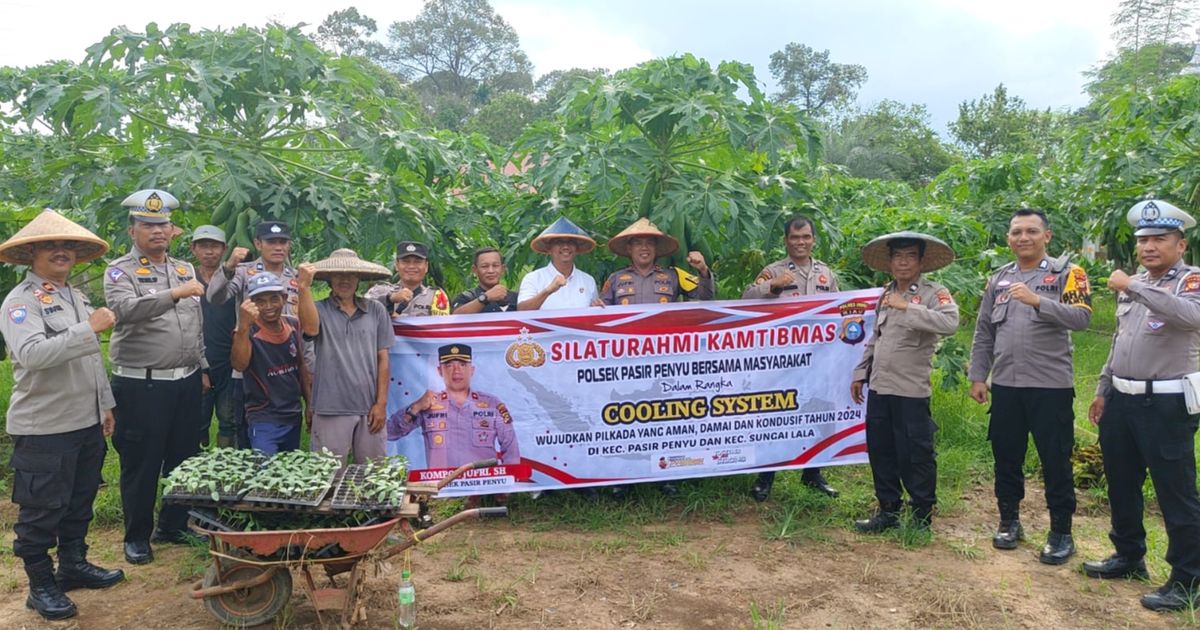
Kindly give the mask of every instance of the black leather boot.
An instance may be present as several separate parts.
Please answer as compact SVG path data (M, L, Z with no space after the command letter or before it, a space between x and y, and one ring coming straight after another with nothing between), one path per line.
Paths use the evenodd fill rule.
M25 564L25 570L29 580L29 594L26 601L26 607L37 611L39 615L48 620L57 620L73 617L77 611L75 604L66 596L55 580L53 562L48 558Z
M914 505L912 508L912 523L913 527L923 530L928 530L931 526L933 510L933 506L920 506Z
M751 489L750 493L753 499L757 502L765 502L769 497L773 484L775 472L765 472L758 475Z
M97 589L110 587L124 580L124 574L122 570L110 570L101 568L87 561L86 557L88 548L84 540L73 540L71 541L60 541L58 548L59 566L55 577L61 589L67 591L77 588Z
M896 504L880 505L873 516L867 519L859 519L854 522L854 526L857 531L861 533L881 533L888 530L899 527L900 523L899 518L900 504Z
M1019 503L1012 503L1001 501L997 503L1000 514L1000 523L996 533L993 537L993 548L1007 550L1016 549L1020 540L1024 538L1023 529L1019 520Z
M1102 579L1134 579L1147 580L1149 576L1144 560L1140 558L1135 559L1123 556L1119 553L1115 553L1104 560L1084 562L1083 569L1086 576Z
M803 470L801 477L802 483L807 486L831 498L835 498L839 496L839 491L829 485L824 477L820 468L809 468Z
M1051 530L1048 536L1047 541L1039 555L1039 561L1045 564L1054 565L1060 565L1066 563L1069 558L1075 554L1076 550L1071 533L1072 529L1072 514L1051 514Z

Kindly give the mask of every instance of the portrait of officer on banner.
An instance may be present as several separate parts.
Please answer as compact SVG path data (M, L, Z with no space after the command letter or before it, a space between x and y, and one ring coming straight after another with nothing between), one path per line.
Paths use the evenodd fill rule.
M505 465L520 463L520 454L511 414L505 404L496 396L472 389L471 382L475 369L472 359L472 348L467 344L453 343L439 347L437 372L445 386L441 391L426 390L420 398L395 412L389 417L386 424L389 441L400 440L419 428L424 436L424 468L454 468L473 461L495 458ZM410 458L418 469L415 458Z

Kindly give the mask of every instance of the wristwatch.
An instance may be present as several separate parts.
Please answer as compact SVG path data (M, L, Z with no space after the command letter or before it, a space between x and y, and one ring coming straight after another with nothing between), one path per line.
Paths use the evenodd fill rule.
M489 300L486 293L483 293L478 296L477 300L478 300L480 304L484 305L488 304Z

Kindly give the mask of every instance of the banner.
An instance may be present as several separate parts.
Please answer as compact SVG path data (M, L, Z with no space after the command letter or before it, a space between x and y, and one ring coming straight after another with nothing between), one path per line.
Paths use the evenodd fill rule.
M462 463L496 457L501 465L468 473L443 491L447 496L631 483L867 462L864 409L850 398L851 373L872 333L879 288L786 299L722 301L397 319L394 323L396 338L390 354L391 378L388 405L388 453L408 456L411 481L433 481Z

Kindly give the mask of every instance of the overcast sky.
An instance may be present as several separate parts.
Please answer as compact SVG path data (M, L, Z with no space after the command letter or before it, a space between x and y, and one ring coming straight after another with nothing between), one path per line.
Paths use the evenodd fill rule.
M984 95L1001 82L1033 107L1060 109L1085 105L1082 73L1112 53L1109 22L1117 0L859 0L825 1L691 0L491 0L494 7L516 30L537 74L574 67L621 69L655 57L688 52L711 61L736 60L752 64L768 91L775 89L767 67L770 54L792 41L831 51L833 61L865 65L870 75L858 98L863 106L885 98L928 105L936 129L945 136L945 123L957 116L958 103ZM382 32L390 23L417 15L421 0L361 0L349 2L317 2L310 0L206 0L184 3L142 0L71 2L0 0L0 65L28 66L54 59L82 60L85 48L121 24L139 30L152 20L162 26L178 21L205 28L264 24L268 21L317 24L330 13L352 5L378 22Z

